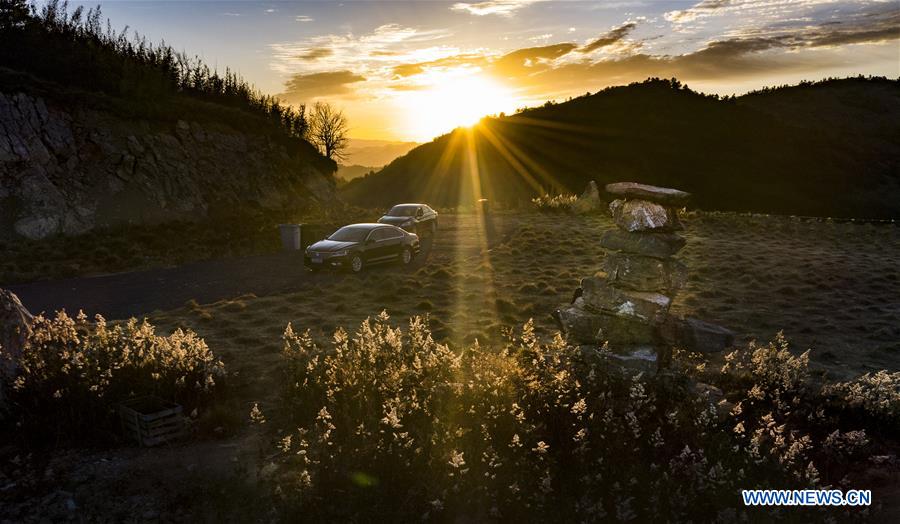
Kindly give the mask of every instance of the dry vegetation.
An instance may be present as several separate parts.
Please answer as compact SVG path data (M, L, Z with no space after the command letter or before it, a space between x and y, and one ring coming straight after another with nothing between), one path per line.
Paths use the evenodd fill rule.
M700 518L737 504L738 470L757 486L829 485L869 489L897 515L897 442L900 376L879 370L899 370L900 229L894 224L871 225L727 214L688 214L685 218L687 246L681 255L691 270L690 281L674 304L676 311L715 321L738 331L743 351L704 359L682 355L674 376L649 380L634 394L635 382L553 340L552 308L568 301L580 278L597 270L604 255L596 240L613 224L605 217L570 214L498 213L486 224L473 215L445 214L428 258L410 269L387 265L358 275L324 274L309 280L303 291L262 297L251 295L149 315L159 330L190 329L203 338L227 367L236 399L210 416L222 422L224 440L194 443L155 455L125 450L78 457L60 454L41 466L67 472L52 482L69 487L99 514L108 509L94 491L99 478L139 478L127 491L166 515L251 515L266 520L275 501L283 515L313 511L321 518L357 518L377 501L379 514L403 519L461 514L472 518L528 516L565 506L568 517L641 516L648 504L663 504L674 514ZM684 382L687 376L718 385L727 399L717 410ZM632 444L679 483L672 485L620 458L633 455ZM423 315L403 335L380 319L355 327L385 308L399 326L409 317ZM585 481L591 460L607 463L606 478ZM561 473L578 452L585 462L571 479ZM681 402L679 423L665 422L668 402ZM696 484L697 477L708 478L711 467L725 480L714 486ZM326 492L352 493L351 503L335 505ZM256 410L257 430L246 431L248 414ZM521 492L513 497L501 487L516 483ZM748 340L757 338L775 343L747 347ZM680 498L666 494L675 485L684 487ZM510 332L533 318L524 335ZM435 441L420 453L414 451L433 435ZM404 496L397 486L421 486ZM522 447L507 446L518 433ZM244 420L243 429L233 427L235 416Z

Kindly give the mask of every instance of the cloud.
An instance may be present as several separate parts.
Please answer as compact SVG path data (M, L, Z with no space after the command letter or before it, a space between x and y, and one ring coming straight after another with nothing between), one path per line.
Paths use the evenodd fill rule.
M856 16L849 16L837 23L830 21L814 24L807 22L754 29L710 41L698 49L677 55L655 55L640 53L625 57L592 61L563 61L530 75L518 78L523 88L536 95L540 93L568 92L586 85L599 87L630 82L651 76L662 77L676 76L683 80L711 80L736 79L779 72L810 72L846 64L844 56L837 52L843 46L857 44L883 44L900 39L900 8L886 11L860 13Z
M480 2L472 3L462 2L454 4L451 9L457 11L465 11L473 15L480 16L490 15L511 16L518 10L544 0L486 0Z
M620 42L629 34L634 30L637 24L633 22L627 22L613 29L582 47L578 52L585 53L590 53L598 49Z
M315 21L312 17L304 15L299 15L295 17L295 21L298 22L305 23Z
M460 49L440 43L451 34L446 30L440 29L426 30L394 24L386 24L366 33L329 34L312 36L301 40L270 45L273 55L270 67L287 78L282 96L285 100L301 102L311 98L327 96L349 98L378 97L395 89L395 67L405 64L439 67L441 59L460 54Z
M401 77L408 77L423 73L429 70L440 69L444 69L454 67L468 67L481 66L487 63L487 58L483 55L475 53L454 55L430 61L397 65L393 69L394 74Z
M704 0L685 10L677 10L668 12L664 14L665 19L671 22L678 23L690 22L702 17L707 16L720 9L730 4L733 0Z
M289 79L282 96L298 102L324 96L378 100L396 96L399 92L423 90L472 74L492 77L526 104L651 77L677 77L685 81L725 83L784 74L814 74L829 69L842 68L853 74L868 64L882 64L890 51L883 45L869 52L849 51L846 46L894 42L900 38L900 10L892 4L843 4L822 8L819 0L759 0L752 2L734 0L713 9L718 13L733 9L746 9L725 27L706 27L687 40L680 32L638 38L633 35L645 23L632 18L585 42L561 42L516 49L501 49L453 45L465 40L447 38L453 35L448 29L425 29L389 24L366 33L320 35L270 46L274 55L271 67ZM705 11L713 10L712 4L706 4ZM794 8L798 3L813 7Z
M285 84L285 91L277 96L289 102L304 102L309 99L335 95L349 94L351 84L365 81L365 78L350 71L335 71L307 74L295 74Z
M575 43L560 43L546 46L534 47L521 49L505 54L493 63L493 68L502 74L508 75L523 72L533 71L537 68L542 67L549 67L550 62L569 53L578 47Z
M335 52L330 47L319 47L317 48L311 48L302 52L297 55L297 58L307 61L313 61L330 56Z

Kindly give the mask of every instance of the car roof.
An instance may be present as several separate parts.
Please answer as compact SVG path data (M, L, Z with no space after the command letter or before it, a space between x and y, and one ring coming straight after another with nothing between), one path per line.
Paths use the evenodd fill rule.
M341 227L341 228L346 227L357 227L363 229L369 229L384 228L397 227L391 225L379 223L358 223L354 224L349 224Z
M416 203L400 203L402 204L397 204L392 207L424 207L425 205L426 204Z

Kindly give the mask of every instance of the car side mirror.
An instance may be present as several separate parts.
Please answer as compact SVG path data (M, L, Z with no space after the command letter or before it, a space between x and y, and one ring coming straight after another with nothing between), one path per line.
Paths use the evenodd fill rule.
M370 245L374 243L374 239L370 238L369 238L365 240L365 245Z

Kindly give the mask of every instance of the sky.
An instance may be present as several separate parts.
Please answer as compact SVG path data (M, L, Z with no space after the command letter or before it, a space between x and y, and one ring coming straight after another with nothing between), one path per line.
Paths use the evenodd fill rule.
M760 87L857 74L900 77L900 0L704 0L696 1L634 0L591 1L491 0L462 2L344 1L290 2L186 1L118 1L100 1L103 13L117 29L126 26L156 42L161 40L222 70L230 66L263 91L294 105L327 101L344 110L354 138L427 141L460 125L474 124L481 116L514 110L651 77L676 77L693 89L709 93L740 94Z

